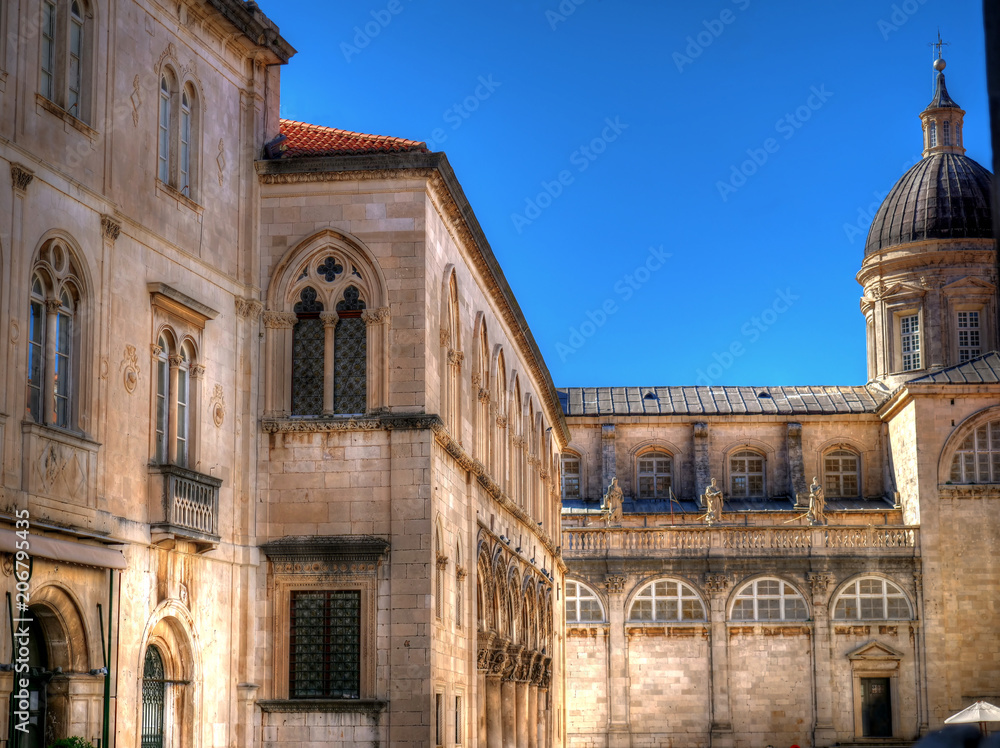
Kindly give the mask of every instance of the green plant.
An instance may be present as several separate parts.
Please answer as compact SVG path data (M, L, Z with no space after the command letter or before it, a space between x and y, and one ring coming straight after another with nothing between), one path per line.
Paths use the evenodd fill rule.
M49 748L94 748L93 744L87 739L77 736L72 736L70 737L62 738L50 744Z

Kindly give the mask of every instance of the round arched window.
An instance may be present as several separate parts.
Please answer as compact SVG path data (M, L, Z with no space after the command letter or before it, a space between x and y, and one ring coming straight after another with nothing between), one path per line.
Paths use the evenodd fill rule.
M835 603L833 617L837 620L907 620L913 618L908 600L900 588L891 582L880 578L869 577L859 579L851 583L840 592Z
M705 608L698 594L687 584L674 580L659 580L649 584L636 595L630 609L629 620L638 622L651 621L702 621L706 619Z
M808 616L804 598L788 583L775 578L753 580L740 589L735 598L730 619L736 621L769 621L806 620Z

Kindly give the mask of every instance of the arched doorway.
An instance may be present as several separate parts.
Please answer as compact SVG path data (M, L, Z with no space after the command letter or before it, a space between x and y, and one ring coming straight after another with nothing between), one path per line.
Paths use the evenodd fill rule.
M142 687L142 715L141 748L162 748L164 741L164 723L165 697L167 685L162 657L158 648L152 644L147 647L144 663Z

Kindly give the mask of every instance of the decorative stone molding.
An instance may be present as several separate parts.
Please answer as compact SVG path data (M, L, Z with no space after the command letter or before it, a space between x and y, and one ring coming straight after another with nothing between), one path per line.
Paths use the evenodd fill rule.
M503 429L507 429L508 421L506 415L498 415L496 418L496 423L499 428Z
M58 312L62 305L61 301L58 299L46 299L43 303L48 313L54 314Z
M362 699L289 699L285 700L259 700L255 702L262 712L269 713L340 713L363 714L378 716L386 709L387 705L385 701Z
M161 347L155 344L151 344L150 349L151 355L155 358L160 356L163 350Z
M826 572L809 572L807 577L814 598L818 598L824 595L834 580L833 575Z
M142 103L140 75L136 74L133 80L132 86L133 90L130 96L130 101L132 105L132 117L134 127L137 127L140 119L139 111Z
M435 429L439 426L444 429L442 421L437 415L394 415L390 413L379 413L364 416L352 417L340 417L334 416L316 419L278 418L266 418L261 421L262 431L269 434L284 433L335 432L350 431L409 430Z
M467 569L463 566L456 566L456 579L460 582L466 579L468 575Z
M203 379L206 369L204 365L197 364L193 365L189 368L190 375L193 380L199 380Z
M389 553L389 542L377 536L289 536L263 544L261 550L275 566L276 571L311 573L330 571L374 571Z
M473 372L471 376L471 383L473 388L477 388L481 387L482 381L482 375L478 372Z
M443 329L439 329L439 343L441 347L445 347L449 345L451 336L449 330L441 328Z
M478 392L478 399L480 403L486 404L490 403L490 394L488 390L484 388L480 388Z
M120 365L120 369L123 373L123 382L125 389L128 394L132 394L136 388L139 378L140 371L136 346L126 344L123 359Z
M101 218L102 232L104 237L112 243L116 242L120 235L121 229L121 223L109 215L102 215Z
M618 594L623 593L627 582L627 577L624 575L609 575L604 582L609 594Z
M225 409L224 394L222 385L217 383L214 388L212 397L209 403L210 412L212 413L213 422L217 428L221 428L223 424L225 416Z
M23 196L25 195L28 187L34 178L34 172L21 164L15 163L11 163L10 168L13 187L15 192Z
M235 302L236 312L239 318L255 319L259 318L263 309L263 304L256 299L239 297L235 297Z
M439 553L436 557L436 565L437 569L442 570L446 570L448 566L449 561L449 557L445 554Z
M508 667L508 662L509 658L505 644L501 644L492 649L489 654L489 662L488 671L490 675L502 677Z
M954 485L947 485L939 485L938 490L940 499L972 499L976 498L995 499L1000 499L1000 484Z
M464 359L464 353L453 349L449 349L448 354L448 363L459 368L462 366Z
M268 310L263 312L262 318L266 328L277 329L290 329L296 324L298 317L293 313Z
M705 588L712 594L716 594L723 593L729 587L730 581L728 575L721 573L709 573L705 575Z
M390 310L387 306L372 310L368 309L363 310L361 316L367 325L389 324L390 318Z
M218 146L218 153L216 158L216 162L218 169L218 182L220 187L224 186L224 174L227 163L225 156L225 147L224 140L220 139Z

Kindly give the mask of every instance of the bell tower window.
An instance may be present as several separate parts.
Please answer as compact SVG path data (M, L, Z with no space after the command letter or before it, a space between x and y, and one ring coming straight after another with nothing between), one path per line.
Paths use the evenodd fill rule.
M900 334L902 358L902 371L920 370L921 365L920 330L919 315L911 315L900 318Z

